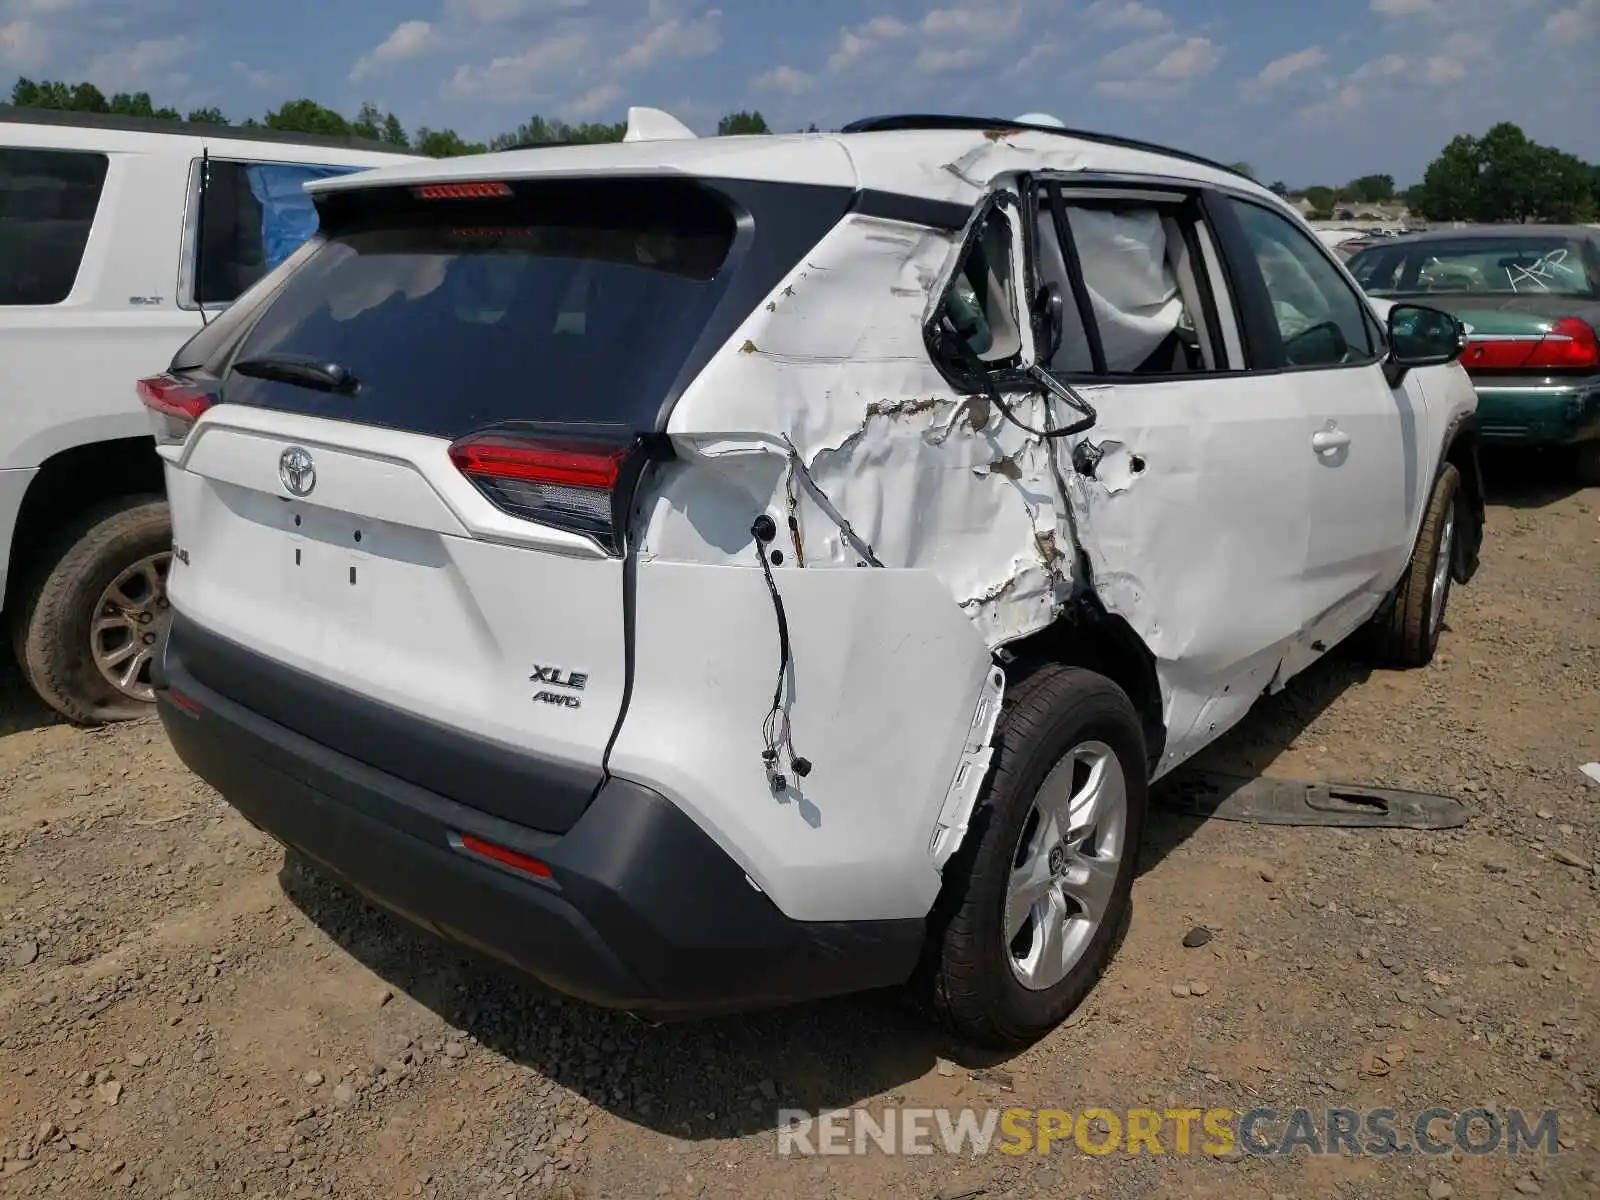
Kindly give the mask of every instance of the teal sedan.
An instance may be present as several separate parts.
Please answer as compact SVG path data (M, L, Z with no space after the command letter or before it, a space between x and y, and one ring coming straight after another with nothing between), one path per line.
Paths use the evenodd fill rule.
M1442 230L1387 239L1353 254L1346 264L1368 294L1388 300L1421 302L1451 312L1464 327L1469 342L1460 360L1473 380L1479 397L1479 416L1484 442L1559 447L1569 454L1581 482L1600 486L1600 228L1524 225Z

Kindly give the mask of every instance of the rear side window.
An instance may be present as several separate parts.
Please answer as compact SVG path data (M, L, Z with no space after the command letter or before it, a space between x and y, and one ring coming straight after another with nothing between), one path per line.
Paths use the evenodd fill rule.
M351 172L354 168L275 163L250 163L209 159L202 179L205 193L195 251L195 282L190 299L201 304L229 304L280 264L318 230L315 206L303 186L313 180Z
M736 225L731 211L714 193L684 181L615 180L524 184L481 198L422 199L397 191L349 193L332 199L336 215L316 249L286 283L245 339L234 360L299 355L339 364L360 382L352 395L232 372L225 385L226 401L368 423L447 437L510 420L613 423L648 429L715 307Z
M107 174L108 158L96 153L10 148L0 148L0 306L57 305L70 295L80 267Z

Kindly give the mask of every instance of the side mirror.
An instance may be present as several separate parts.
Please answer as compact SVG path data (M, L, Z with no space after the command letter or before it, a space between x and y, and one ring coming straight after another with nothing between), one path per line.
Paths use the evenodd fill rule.
M1417 304L1396 304L1389 310L1388 321L1389 354L1383 365L1386 378L1391 387L1398 387L1411 368L1441 365L1457 360L1465 350L1467 340L1465 330L1456 318L1440 310Z
M1032 311L1036 362L1047 364L1053 360L1060 347L1063 336L1065 298L1058 283L1050 282L1039 288L1035 296Z

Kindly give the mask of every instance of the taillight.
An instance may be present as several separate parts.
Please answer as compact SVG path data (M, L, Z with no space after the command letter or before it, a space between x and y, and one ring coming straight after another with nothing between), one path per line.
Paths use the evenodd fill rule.
M452 462L498 508L520 517L591 536L610 553L621 552L629 487L640 455L636 440L626 443L485 433L460 439L448 449Z
M1469 341L1462 357L1462 364L1470 369L1506 370L1589 369L1600 368L1600 337L1588 322L1580 318L1568 317L1557 321L1547 333L1522 336L1491 335Z
M158 445L182 444L198 418L214 404L215 398L209 393L170 375L165 374L142 379L137 384L138 395L150 414L153 435Z

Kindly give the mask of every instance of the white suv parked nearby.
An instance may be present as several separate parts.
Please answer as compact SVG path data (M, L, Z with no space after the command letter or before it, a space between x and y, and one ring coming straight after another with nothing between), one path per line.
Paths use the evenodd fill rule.
M1300 219L1265 188L1210 162L1141 143L1008 121L898 117L827 134L697 140L662 114L638 110L627 144L533 150L402 167L313 184L322 232L141 387L162 444L174 514L173 623L156 668L161 717L180 756L253 822L356 889L435 932L593 1002L661 1016L709 1013L911 981L963 1037L1004 1046L1039 1037L1077 1005L1104 967L1126 922L1149 785L1234 725L1254 703L1358 630L1401 666L1430 660L1451 586L1474 572L1483 523L1471 386L1458 364L1460 328L1444 313L1369 301Z
M302 187L310 179L411 159L373 145L230 128L0 107L0 591L6 626L25 676L44 700L72 721L99 722L151 712L150 657L166 618L164 583L171 546L160 462L129 381L159 369L193 333L315 230L315 213Z

